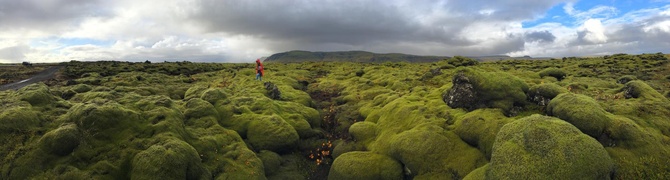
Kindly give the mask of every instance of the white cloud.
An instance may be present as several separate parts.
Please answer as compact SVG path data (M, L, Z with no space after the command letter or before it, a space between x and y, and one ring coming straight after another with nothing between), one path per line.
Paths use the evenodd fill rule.
M379 52L395 52L428 55L486 55L497 54L543 56L574 56L626 51L640 49L647 51L670 46L662 39L670 39L670 6L638 10L621 15L616 8L608 6L596 6L590 9L577 9L570 0L533 1L529 0L488 1L482 0L461 1L433 0L367 0L359 1L337 0L318 1L314 0L283 0L277 1L231 0L222 1L210 0L120 0L116 1L56 0L41 4L39 0L9 1L0 1L0 58L0 62L41 61L97 60L106 59L139 61L150 60L154 61L173 60L243 62L279 52L298 49L319 51L360 50ZM566 2L562 9L576 21L566 24L549 22L528 28L521 27L521 23L544 16L547 10L561 2ZM41 5L53 11L43 11Z
M591 43L603 43L607 42L607 37L605 34L605 30L600 20L596 19L589 19L584 22L584 24L579 28L580 33L583 33L583 39Z

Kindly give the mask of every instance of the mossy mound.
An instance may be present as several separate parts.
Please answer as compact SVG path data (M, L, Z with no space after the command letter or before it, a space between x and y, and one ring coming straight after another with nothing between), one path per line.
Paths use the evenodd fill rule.
M258 180L262 180L266 179L265 174L263 161L261 161L255 153L249 149L247 147L244 143L234 143L229 145L222 149L223 154L222 159L218 159L213 165L223 166L222 170L217 168L215 174L218 174L215 179L241 179Z
M589 97L584 95L569 93L563 93L552 99L546 109L548 115L554 116L566 121L573 125L583 132L595 138L600 137L611 120L608 116L608 114L596 101Z
M546 68L538 73L541 78L546 76L550 76L555 78L559 81L563 80L567 74L564 70L557 68Z
M578 129L568 123L555 118L538 115L533 115L507 124L499 132L494 143L490 166L487 173L487 178L496 179L544 179L550 177L558 177L566 179L610 179L614 169L613 162L603 147L594 139L581 133Z
M402 165L397 161L390 157L370 152L349 152L343 154L336 159L331 167L328 177L328 179L346 180L351 179L368 179L391 180L395 179L399 180L403 179L403 172Z
M364 122L366 121L362 122L355 123L349 127L349 133L358 141L365 143L367 143L375 139L377 134L377 128L375 123L369 122Z
M214 117L218 117L218 113L214 106L210 103L202 99L198 98L191 98L185 105L185 110L184 114L186 119L189 120L205 117L209 116Z
M270 116L258 115L257 118L250 122L246 136L249 143L257 150L268 150L276 152L284 152L295 146L299 138L297 131L281 117L276 115Z
M486 161L483 154L460 140L458 136L451 132L443 133L439 127L426 127L429 129L417 129L403 132L393 136L391 139L383 139L377 140L378 144L374 147L373 152L378 152L381 154L385 154L401 162L409 171L405 173L418 179L432 179L437 178L460 179L479 166L483 165Z
M211 179L211 173L203 167L198 152L191 146L187 143L176 139L169 139L153 145L147 149L138 153L132 160L132 169L130 173L130 178L133 179Z
M282 159L280 155L271 151L263 150L262 150L258 153L258 157L262 160L265 172L265 176L271 176L275 174L280 167Z
M74 123L84 132L96 138L111 140L119 140L115 136L127 134L123 131L133 131L142 127L143 120L138 113L123 106L115 102L110 101L103 104L92 103L75 105L64 117L65 121Z
M462 68L454 75L452 88L443 94L443 99L451 108L464 108L470 111L475 109L484 108L500 108L509 116L516 114L514 107L522 106L526 104L526 93L528 90L528 85L523 81L517 77L503 72L485 72L479 71L469 68Z
M468 113L461 117L454 123L453 132L457 134L461 139L470 145L479 149L482 153L486 155L487 159L490 159L491 152L496 135L501 128L506 124L513 121L513 119L505 117L500 109L479 109Z
M620 84L625 84L631 81L637 80L637 77L632 75L627 75L623 76L617 79L617 83Z
M72 90L77 93L82 93L87 92L92 90L92 87L90 85L82 84L78 84L74 86L72 86L71 90Z
M226 100L228 96L223 90L214 88L209 88L211 89L204 90L201 95L200 98L212 104L217 104L217 102L221 101Z
M642 81L636 80L626 83L624 86L621 90L624 94L624 97L629 98L641 98L649 100L654 100L658 101L662 100L666 100L664 96L660 93Z
M59 100L58 99L57 97L56 97L50 92L48 87L43 83L36 83L24 87L20 89L17 91L19 99L23 101L29 102L31 105L36 106L41 106L51 104Z
M554 98L559 94L569 92L564 88L559 85L552 83L544 83L542 84L536 85L531 87L528 92L528 97L531 101L535 102L539 105L541 106L545 106Z
M201 85L195 85L188 88L188 89L185 93L183 97L184 97L184 100L189 100L192 98L198 98L202 97L203 92L209 89L208 87Z
M8 109L4 109L2 113L0 113L0 132L4 133L9 132L14 132L25 131L38 128L40 124L41 120L37 113L30 108L24 107L13 107Z
M81 134L78 130L76 124L66 124L52 131L46 133L40 140L40 147L45 151L56 155L63 156L68 154L72 152L80 143Z

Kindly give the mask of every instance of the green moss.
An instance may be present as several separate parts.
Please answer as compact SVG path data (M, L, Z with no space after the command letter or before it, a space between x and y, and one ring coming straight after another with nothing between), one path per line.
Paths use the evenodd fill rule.
M72 86L72 90L78 93L82 93L87 92L92 90L92 87L90 85L82 84L77 84L79 85Z
M201 95L200 98L212 104L217 104L217 102L221 101L226 100L228 96L224 91L220 89L210 88L211 89L204 90Z
M341 155L348 152L357 151L365 151L367 150L365 146L361 143L357 143L353 141L336 140L333 144L334 144L334 147L332 153L331 153L333 158L335 159Z
M32 105L35 106L39 106L48 105L58 101L58 98L51 94L48 87L43 83L35 83L37 84L32 84L24 87L18 90L17 92L20 100L28 102Z
M434 126L427 126L426 129L418 129L407 131L391 136L391 138L379 138L372 150L375 152L388 155L401 162L409 170L408 174L417 178L442 177L447 177L453 179L460 179L479 166L483 165L485 161L483 154L460 140L458 136L453 133L449 132L444 133L444 129Z
M132 170L130 173L130 179L208 179L212 176L209 171L203 167L198 152L191 146L185 142L176 139L172 139L153 145L147 149L135 155L132 161Z
M7 132L17 132L24 131L33 130L39 127L41 122L40 118L37 113L29 108L25 107L11 107L13 108L5 109L0 115L0 132L6 133Z
M223 149L223 160L222 164L224 165L223 169L219 172L214 174L218 174L215 179L219 180L236 179L254 179L261 180L266 179L265 175L263 162L258 158L254 152L248 149L244 143L235 143L227 146Z
M526 93L528 90L528 85L519 78L504 72L487 72L477 71L471 68L461 68L453 78L454 86L444 94L443 99L449 105L453 108L464 108L471 110L488 107L502 109L507 115L514 115L514 106L522 106L526 104Z
M78 93L73 97L69 100L79 102L90 102L96 99L110 100L114 100L118 98L120 95L118 92L114 91L89 91L91 92L82 93Z
M485 180L486 178L486 172L488 171L489 167L490 164L487 164L483 166L474 170L462 179L465 180Z
M281 152L289 150L295 146L299 136L295 129L282 118L276 115L270 116L264 116L260 115L262 116L257 116L257 118L249 123L249 127L247 133L247 138L249 143L257 150L268 150L276 152Z
M201 97L202 97L204 91L208 90L208 87L200 85L194 85L196 86L191 86L185 93L183 97L184 97L184 100L188 100L192 98Z
M357 122L359 123L355 123L349 127L349 131L348 131L357 141L364 142L364 143L372 141L376 138L377 132L377 127L375 123L367 122Z
M623 76L617 79L617 83L621 84L625 84L631 81L637 80L637 77L632 75L627 75Z
M470 145L479 149L482 153L486 155L487 159L490 159L492 148L496 135L501 128L506 124L513 121L513 119L505 117L501 111L497 109L479 109L468 113L457 119L453 126L453 132L457 134L461 139Z
M615 166L603 147L594 139L581 133L578 129L568 123L555 118L538 115L533 115L507 124L499 132L494 143L490 166L487 173L487 178L496 179L517 179L521 178L542 179L549 177L558 177L568 179L610 179Z
M196 119L209 116L214 117L218 117L218 113L213 105L206 101L202 99L198 98L191 98L185 105L185 110L184 115L187 120Z
M588 96L570 93L563 93L552 99L546 109L547 114L557 117L570 123L586 134L596 138L601 136L605 128L611 120L610 119L607 112L594 100Z
M555 68L548 68L539 72L539 76L541 77L550 76L554 77L559 81L560 81L565 78L566 74L567 75L565 71L561 69Z
M558 95L562 93L564 93L569 92L564 88L556 84L552 83L544 83L542 84L536 85L531 87L528 92L529 96L533 97L534 96L541 96L545 98L552 99Z
M336 179L340 180L355 179L378 179L382 180L397 179L403 179L403 172L402 165L397 161L387 156L377 154L369 152L350 152L341 155L334 161L329 173L328 179Z
M626 98L641 98L649 100L659 101L663 100L667 100L663 95L642 81L636 80L629 82L625 84L621 91L623 91Z
M127 134L123 132L134 131L141 128L142 120L137 112L130 110L119 104L114 102L109 102L102 104L83 104L75 105L64 117L65 121L74 123L85 133L99 139L110 140L117 140L117 136Z
M81 134L78 130L76 124L66 124L52 131L46 133L40 140L40 147L45 151L57 155L62 156L66 155L70 153L79 146Z
M146 111L154 109L158 107L174 108L175 104L173 100L168 97L164 96L163 96L153 95L155 96L150 96L144 97L137 101L132 104L134 108L144 111Z
M263 162L264 167L265 171L265 176L271 176L275 174L280 167L282 159L278 154L271 151L263 150L261 150L258 154L258 156Z

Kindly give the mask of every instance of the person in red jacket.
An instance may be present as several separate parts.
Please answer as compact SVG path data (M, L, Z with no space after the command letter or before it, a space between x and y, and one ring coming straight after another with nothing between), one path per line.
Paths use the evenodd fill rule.
M258 80L262 81L262 77L264 74L263 66L259 58L258 60L257 58L256 63L256 80Z

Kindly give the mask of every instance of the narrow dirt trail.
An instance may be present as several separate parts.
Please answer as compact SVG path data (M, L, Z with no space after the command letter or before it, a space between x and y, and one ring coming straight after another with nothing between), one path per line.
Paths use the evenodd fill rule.
M0 86L0 91L8 90L12 89L13 90L19 89L30 84L34 83L48 80L54 77L55 73L59 71L62 67L63 66L53 66L35 75L30 78L16 82L13 83Z

